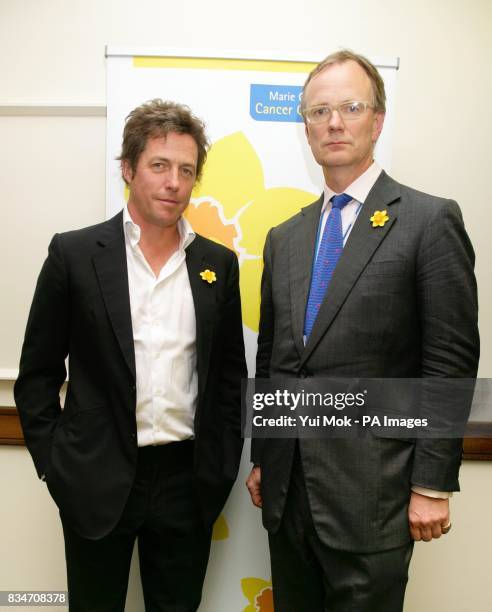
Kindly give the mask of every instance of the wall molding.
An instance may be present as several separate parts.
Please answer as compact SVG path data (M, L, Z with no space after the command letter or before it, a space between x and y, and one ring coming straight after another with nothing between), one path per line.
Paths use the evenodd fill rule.
M79 104L41 103L12 103L8 104L4 103L0 105L0 116L44 116L67 117L101 116L105 117L107 112L107 108L105 104Z
M492 461L492 423L488 422L481 423L475 422L467 425L467 430L470 436L464 439L463 449L464 453L463 457L465 460L484 461ZM25 445L24 438L17 410L16 408L4 406L0 408L0 445Z
M25 445L24 438L18 414L16 408L8 407L0 407L0 445Z
M0 368L0 381L10 381L14 382L17 379L19 372L18 368Z

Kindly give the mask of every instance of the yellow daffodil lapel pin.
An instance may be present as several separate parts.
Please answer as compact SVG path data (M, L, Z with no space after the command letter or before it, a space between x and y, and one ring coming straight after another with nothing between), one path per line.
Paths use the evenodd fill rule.
M371 222L372 220L372 226L375 227L383 227L388 220L389 220L389 216L387 214L387 210L383 210L383 211L376 210L373 215L370 219Z
M214 282L216 282L217 278L215 272L208 269L203 270L205 271L200 272L200 277L201 275L202 280L210 284Z

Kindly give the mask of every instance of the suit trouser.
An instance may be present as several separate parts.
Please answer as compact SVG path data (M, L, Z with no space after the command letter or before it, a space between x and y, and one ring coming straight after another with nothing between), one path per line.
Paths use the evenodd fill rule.
M372 553L354 553L330 548L319 539L312 518L297 444L289 489L283 516L279 531L269 535L275 612L400 612L403 608L403 602L408 576L408 569L413 549L413 543L398 548Z
M139 449L137 472L134 484L121 518L113 531L102 539L96 540L85 539L76 534L62 518L64 532L70 612L122 612L125 608L129 571L135 540L138 539L140 569L146 612L193 612L198 609L210 550L211 529L204 527L192 487L193 461L193 442L186 441Z

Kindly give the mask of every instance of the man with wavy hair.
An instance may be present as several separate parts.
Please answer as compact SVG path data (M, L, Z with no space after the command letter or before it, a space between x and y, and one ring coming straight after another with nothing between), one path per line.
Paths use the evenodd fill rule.
M225 502L237 474L242 446L240 431L240 380L246 377L237 260L233 252L194 233L183 214L202 170L208 147L203 124L183 105L154 99L130 112L124 129L121 159L122 176L129 190L128 204L113 219L92 227L56 235L50 243L48 256L40 273L28 321L15 395L27 445L39 475L45 481L59 508L64 531L70 611L113 612L124 610L131 556L137 539L145 607L148 612L192 612L198 608L210 549L212 526ZM68 356L69 378L64 409L60 406L59 391L66 377L65 361Z

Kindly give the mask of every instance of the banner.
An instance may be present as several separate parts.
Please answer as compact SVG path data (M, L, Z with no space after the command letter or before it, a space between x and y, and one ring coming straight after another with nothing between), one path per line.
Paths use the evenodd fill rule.
M282 222L319 197L323 187L323 176L320 168L314 161L305 137L304 126L299 111L303 83L314 66L328 54L328 50L311 57L274 56L270 54L209 52L197 56L184 51L155 49L123 49L110 47L107 51L107 217L115 215L124 205L126 195L118 161L125 118L133 108L155 97L186 104L206 123L208 136L212 144L200 184L196 185L186 215L195 230L236 251L239 261L244 330L250 376L254 375L254 363L258 328L263 245L268 229ZM244 483L250 469L248 444L246 444L239 478L228 503L214 530L214 540L201 611L206 612L268 612L273 610L267 540L261 525L261 513L251 505ZM386 83L387 109L384 129L378 143L375 156L385 170L390 171L397 61L381 61L373 59Z

